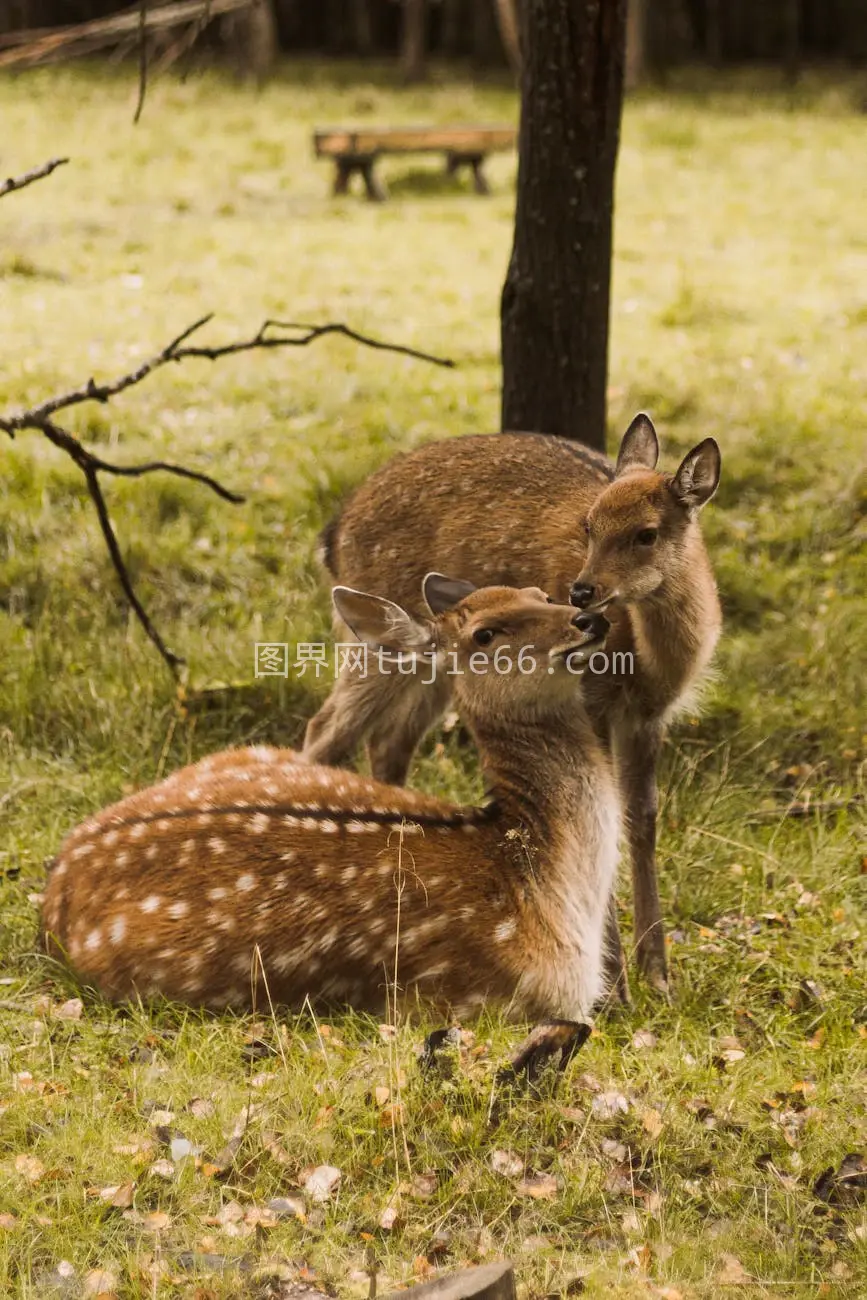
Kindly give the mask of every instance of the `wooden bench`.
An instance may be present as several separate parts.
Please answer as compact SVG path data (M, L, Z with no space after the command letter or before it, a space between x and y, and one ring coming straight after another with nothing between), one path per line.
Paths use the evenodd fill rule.
M512 149L516 142L517 130L507 127L468 127L336 129L314 131L314 148L317 157L334 159L336 166L333 194L340 195L347 193L352 175L357 172L363 177L368 199L382 202L387 196L387 191L375 172L375 164L381 156L390 154L441 153L445 155L447 172L450 176L466 165L472 169L475 190L479 194L489 194L489 186L482 168L488 153Z

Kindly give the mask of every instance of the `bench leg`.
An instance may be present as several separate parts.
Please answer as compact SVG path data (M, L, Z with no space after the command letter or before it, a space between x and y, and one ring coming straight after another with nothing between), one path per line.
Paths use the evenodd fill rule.
M375 159L371 158L366 160L358 166L363 177L368 199L377 202L384 202L387 197L387 191L384 185L379 179L375 172Z
M474 189L478 195L489 195L490 187L484 174L483 167L485 155L481 154L467 154L448 151L446 158L446 171L449 176L455 175L464 165L472 168Z
M354 163L350 160L339 158L336 161L336 169L333 190L333 196L342 196L347 194L349 190L349 183L352 175L356 168Z
M480 156L471 160L475 192L479 195L486 196L490 194L490 188L483 169L484 157Z

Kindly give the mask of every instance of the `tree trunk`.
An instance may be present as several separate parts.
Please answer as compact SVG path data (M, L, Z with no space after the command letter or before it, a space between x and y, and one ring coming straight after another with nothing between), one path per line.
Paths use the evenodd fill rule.
M401 63L404 80L409 84L423 81L425 73L425 44L427 9L427 0L403 0L404 10L401 55Z
M443 13L441 37L441 45L442 53L447 57L455 57L462 52L461 44L463 8L463 0L442 0Z
M783 62L785 79L788 85L793 86L797 83L800 72L800 30L801 26L800 7L800 0L786 0L784 14L784 49Z
M233 46L239 72L243 76L251 77L261 84L272 70L278 53L277 19L273 0L256 0L249 8L227 16L231 19L236 19L236 23L229 23L230 41Z
M645 80L647 61L646 0L627 0L626 52L625 57L625 87L629 90L636 88Z
M521 63L521 57L517 6L518 0L494 0L495 8L501 40L511 67L516 73L520 73Z
M373 50L373 35L370 6L370 0L352 0L352 10L354 41L356 52L363 56L369 56Z
M513 250L502 295L503 429L556 433L604 450L614 177L621 115L627 0L525 0L522 42L523 65L517 201Z

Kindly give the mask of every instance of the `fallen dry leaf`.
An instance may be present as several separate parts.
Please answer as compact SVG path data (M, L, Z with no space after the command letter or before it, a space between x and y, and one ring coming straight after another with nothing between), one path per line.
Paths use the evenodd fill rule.
M114 1272L106 1269L93 1269L86 1274L83 1280L83 1292L85 1296L104 1297L113 1295L117 1291L118 1277Z
M658 1040L656 1034L648 1029L639 1029L633 1034L632 1041L632 1046L637 1050L649 1050L657 1046Z
M389 1087L385 1086L377 1086L374 1091L374 1098L376 1105L381 1107L386 1105L391 1096L391 1091Z
M135 1157L134 1163L143 1164L150 1160L156 1150L156 1145L152 1138L148 1137L125 1143L117 1144L112 1148L114 1153L121 1155Z
M189 1102L186 1108L188 1112L198 1119L203 1119L212 1117L215 1112L215 1104L209 1099L196 1097Z
M72 998L55 1007L53 1013L54 1018L62 1020L79 1020L83 1012L83 1003L81 999L77 998ZM112 1288L104 1288L109 1290Z
M516 1153L503 1149L496 1149L491 1154L489 1160L491 1169L496 1173L508 1178L518 1178L524 1173L524 1162Z
M332 1194L338 1187L342 1177L341 1171L335 1167L327 1165L321 1165L312 1170L303 1183L304 1189L313 1201L321 1203L329 1200Z
M158 1232L162 1231L170 1225L170 1217L165 1211L154 1211L142 1216L139 1221L143 1229L150 1232ZM135 1211L127 1211L123 1216L134 1215Z
M110 1186L98 1189L98 1199L115 1208L126 1209L132 1207L136 1183L128 1182L120 1185Z
M153 1127L163 1127L171 1124L175 1118L174 1112L164 1109L155 1109L150 1114L148 1118L148 1123Z
M169 1180L173 1179L175 1175L175 1167L169 1159L160 1159L150 1165L147 1171L149 1175L162 1178Z
M379 1220L379 1226L382 1231L392 1231L399 1219L399 1211L396 1205L390 1203L382 1210Z
M615 1117L619 1114L626 1114L629 1110L629 1102L623 1093L616 1091L607 1091L594 1096L591 1105L592 1112L595 1117L601 1119L610 1119Z
M13 1231L18 1227L19 1221L15 1215L6 1211L0 1214L0 1231Z
M15 1159L14 1165L16 1172L33 1185L39 1182L45 1173L45 1167L39 1159L29 1154L19 1154Z
M267 1205L269 1210L279 1219L288 1219L295 1218L302 1222L306 1221L305 1204L300 1200L288 1197L275 1197L268 1201Z
M728 1253L723 1253L716 1274L716 1281L721 1285L749 1285L753 1280L737 1257Z
M524 1178L516 1183L515 1190L518 1195L525 1196L535 1199L550 1199L556 1196L559 1188L558 1181L554 1176L544 1173L538 1173Z
M654 1142L661 1134L664 1128L662 1117L659 1111L653 1108L649 1108L643 1112L641 1117L643 1128Z

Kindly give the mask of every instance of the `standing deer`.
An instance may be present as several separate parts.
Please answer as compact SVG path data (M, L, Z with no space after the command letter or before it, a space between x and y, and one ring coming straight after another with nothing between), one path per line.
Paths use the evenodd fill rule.
M387 600L338 586L333 598L340 617L364 643L424 665L452 671L456 698L482 754L493 798L484 808L465 808L345 771L304 764L293 751L267 748L231 750L206 759L98 813L68 835L51 870L42 907L47 950L63 954L82 981L114 1000L160 995L217 1009L250 1007L257 974L274 1002L298 1007L307 999L381 1009L395 985L465 1013L488 1001L506 1002L519 1015L582 1018L603 991L603 934L616 865L619 813L616 785L605 750L580 703L583 666L603 644L609 625L603 614L550 603L539 589L472 588L429 574L423 586L427 615L418 619Z
M414 611L421 577L431 567L459 574L478 585L538 583L555 598L605 609L611 621L609 670L582 684L581 698L598 731L612 747L620 785L633 873L636 947L639 968L658 987L666 988L666 956L656 872L657 761L671 716L687 704L713 654L722 622L716 586L697 517L718 486L721 464L718 444L709 437L688 453L674 475L657 472L658 440L649 417L637 415L623 438L616 464L576 443L550 436L526 434L479 435L431 443L392 460L352 495L339 518L323 533L323 560L335 581L393 597ZM373 775L397 784L404 781L416 743L445 710L450 697L450 678L441 677L438 689L421 689L417 679L373 674L363 681L344 673L325 705L308 725L303 752L310 762L346 764L361 741L367 740ZM621 997L629 997L614 911L609 946ZM338 610L337 637L347 635Z

